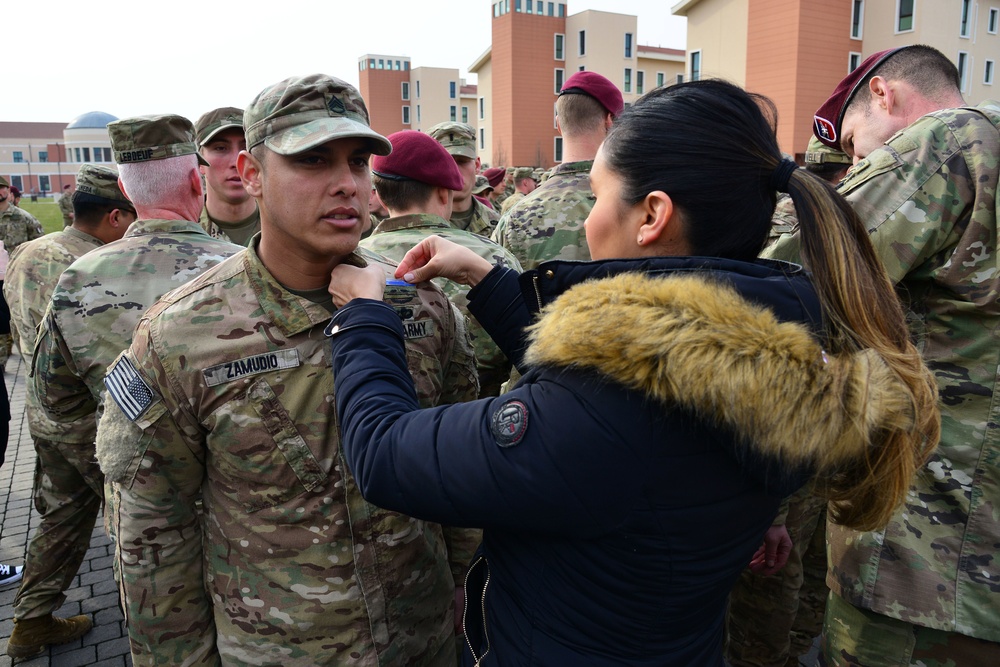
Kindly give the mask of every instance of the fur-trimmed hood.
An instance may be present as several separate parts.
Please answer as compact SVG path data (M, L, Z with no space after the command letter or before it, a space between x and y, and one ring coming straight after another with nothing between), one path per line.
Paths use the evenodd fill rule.
M707 274L683 274L664 278L625 272L617 276L581 283L570 289L543 310L541 319L532 327L526 360L529 365L588 368L664 403L682 407L707 420L730 429L753 447L793 464L800 463L826 468L862 454L883 428L907 427L913 420L911 401L903 383L873 351L839 355L828 354L803 324L779 321L769 309L749 302L727 284Z

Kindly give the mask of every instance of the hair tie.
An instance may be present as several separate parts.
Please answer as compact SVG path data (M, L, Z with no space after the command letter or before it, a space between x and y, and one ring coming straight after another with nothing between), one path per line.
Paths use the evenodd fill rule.
M784 158L779 163L776 168L772 171L769 182L770 187L779 192L788 192L787 188L791 175L798 169L798 165L794 161Z

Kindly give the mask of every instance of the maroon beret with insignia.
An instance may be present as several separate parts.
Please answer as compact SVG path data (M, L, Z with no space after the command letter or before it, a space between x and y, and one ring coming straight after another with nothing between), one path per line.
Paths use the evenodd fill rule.
M593 71L582 71L575 73L566 80L559 94L585 94L594 98L609 112L616 117L622 112L624 105L622 93L615 84L605 77Z
M385 156L379 155L373 156L371 164L372 170L378 176L391 180L412 180L438 187L444 187L451 190L458 191L464 189L464 180L452 155L436 140L421 132L410 130L402 130L387 137L392 146L392 153Z
M495 188L503 180L506 171L504 167L493 167L485 170L483 173L490 185L490 186Z
M862 83L870 73L901 48L896 48L875 53L862 62L857 68L841 81L827 101L819 108L814 117L814 134L819 141L831 148L842 151L840 144L841 127L845 111Z

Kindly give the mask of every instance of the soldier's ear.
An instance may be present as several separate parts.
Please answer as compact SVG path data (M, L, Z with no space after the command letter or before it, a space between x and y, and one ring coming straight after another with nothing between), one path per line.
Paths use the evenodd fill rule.
M237 158L237 169L246 190L252 197L259 198L262 196L262 163L247 150L241 150Z

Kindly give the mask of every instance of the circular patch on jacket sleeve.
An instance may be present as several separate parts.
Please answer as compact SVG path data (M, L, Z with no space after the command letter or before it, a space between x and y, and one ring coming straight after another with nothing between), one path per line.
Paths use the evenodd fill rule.
M522 401L511 400L506 402L493 413L491 420L491 431L498 445L505 448L517 445L523 438L526 432L528 424L528 413L526 405Z

